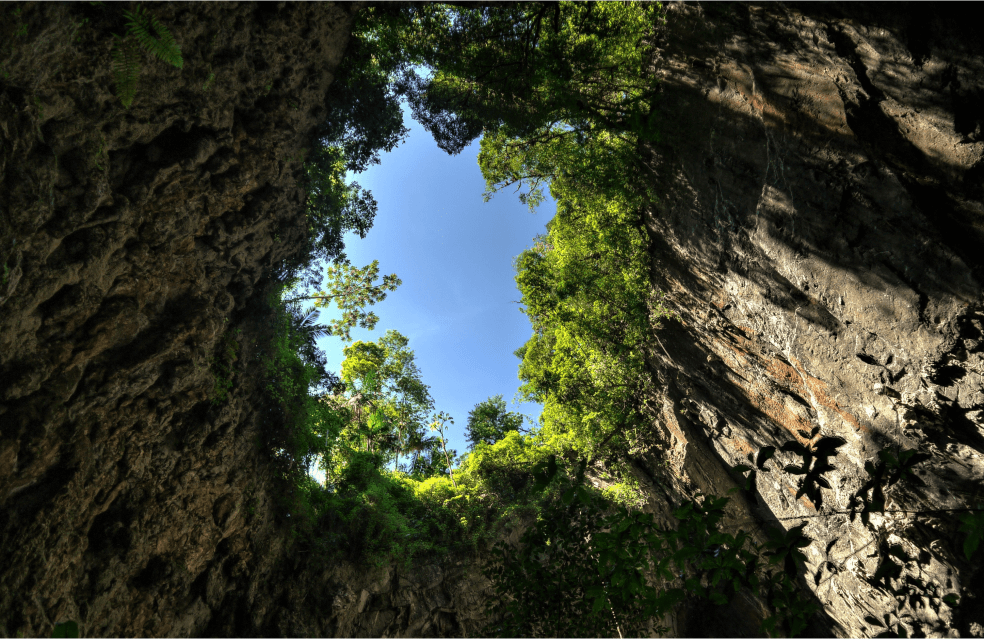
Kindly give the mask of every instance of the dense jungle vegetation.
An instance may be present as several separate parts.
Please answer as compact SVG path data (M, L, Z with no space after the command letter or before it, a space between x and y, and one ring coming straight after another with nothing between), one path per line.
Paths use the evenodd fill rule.
M765 593L773 610L762 629L770 634L801 633L815 609L797 584L809 540L798 526L757 547L745 533L731 536L716 529L728 498L707 495L678 506L679 528L664 531L641 509L642 497L622 459L647 436L645 397L651 394L644 353L662 322L673 321L648 279L649 244L641 212L653 199L637 149L660 135L654 106L659 86L649 78L654 42L665 20L659 2L538 4L522 2L490 6L378 5L364 9L330 98L328 118L312 137L305 167L309 245L302 256L281 265L279 289L269 302L276 321L260 356L274 413L266 446L284 471L284 520L315 559L406 564L428 554L481 551L499 595L491 604L496 622L487 632L509 636L605 636L652 633L679 600L697 597L724 604L743 587ZM374 342L349 342L352 326L374 327L378 317L365 309L401 285L396 274L380 277L377 263L356 267L344 255L343 235L350 230L365 236L378 209L372 195L345 177L376 162L406 136L399 102L404 101L442 149L453 154L481 137L480 163L489 198L508 187L519 187L521 200L535 208L548 188L558 208L546 234L515 259L516 279L533 334L516 352L524 398L544 405L540 423L528 430L497 395L475 406L468 419L468 451L449 450L444 433L453 422L435 406L406 336L392 330ZM864 513L885 508L878 484L920 461L889 456L872 468L873 483L863 497ZM328 371L314 340L322 334L340 337L345 357L340 378ZM807 470L821 480L826 458L840 443L828 437L803 453ZM318 312L335 303L343 318L320 326ZM515 526L525 531L518 548L499 542ZM762 449L752 462L761 471L775 450ZM322 485L308 472L316 464L326 475ZM755 468L739 465L735 470L754 480Z

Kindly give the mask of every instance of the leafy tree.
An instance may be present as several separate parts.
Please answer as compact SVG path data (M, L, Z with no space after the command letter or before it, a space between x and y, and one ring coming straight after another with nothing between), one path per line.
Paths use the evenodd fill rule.
M349 404L354 408L351 424L343 433L356 447L391 455L395 470L400 468L400 455L405 452L416 452L416 458L431 445L422 436L427 413L434 407L427 385L423 383L420 371L415 362L414 352L408 348L409 340L397 331L391 329L375 343L358 341L344 349L345 359L342 363L342 378L350 394Z
M325 261L345 262L343 235L350 230L363 239L371 227L377 212L377 203L371 193L365 190L356 182L346 182L345 177L347 162L344 148L326 144L322 138L313 146L303 167L303 184L307 193L305 207L310 247L305 253L305 263L316 260Z
M510 137L533 138L563 122L572 136L583 128L601 125L613 131L648 131L654 87L647 77L648 39L661 18L662 6L658 3L554 3L520 2L489 6L426 5L407 10L399 39L408 58L435 71L427 80L405 68L397 84L399 92L408 97L415 118L431 131L441 149L456 154L485 131L502 129Z
M523 416L517 413L507 412L505 402L502 395L497 395L477 404L469 414L466 429L466 438L469 442L471 449L480 442L491 445L502 439L507 432L519 429L523 421Z
M326 103L327 114L314 135L322 148L339 150L345 159L344 167L346 171L363 172L371 165L380 163L380 152L389 152L404 140L409 130L404 126L402 112L393 76L404 65L398 51L393 50L394 43L381 40L378 36L386 21L391 23L398 13L383 8L369 7L358 15L341 67L328 92Z
M449 423L453 425L454 421L451 417L442 411L432 417L433 420L429 426L432 431L436 431L439 435L438 440L446 462L446 466L453 486L458 487L455 481L453 468L456 457L456 453L453 449L449 451L447 447L447 442L445 434L445 426Z
M383 276L382 282L376 283L379 270L379 260L375 260L363 268L354 267L345 261L326 266L326 278L327 286L311 294L290 298L287 302L295 302L303 300L314 300L314 308L327 308L333 301L342 312L342 319L332 320L326 334L335 335L346 341L351 341L350 332L356 325L372 331L379 319L375 313L364 311L365 306L374 304L385 299L388 291L395 291L403 282L394 274Z
M384 384L387 400L385 408L395 429L396 438L393 449L396 456L394 466L398 471L400 454L407 449L412 436L423 431L425 416L433 407L433 401L430 395L428 386L423 383L420 371L415 362L414 352L408 348L409 340L397 331L391 329L378 342L384 349L386 357L379 369L380 377Z
M348 47L326 97L326 115L309 142L308 156L304 164L305 184L308 193L306 207L311 245L310 257L326 261L345 261L343 235L350 230L363 238L372 225L378 205L372 195L357 183L345 181L345 172L361 172L373 164L379 164L380 152L389 152L404 140L408 131L404 124L393 75L400 63L382 50L390 45L374 35L379 29L377 24L388 12L370 9L359 13Z
M412 456L406 467L406 472L413 477L420 479L425 479L431 477L445 477L447 473L447 461L444 457L442 443L438 437L426 435L427 431L423 430L412 433L408 439L407 450ZM451 448L450 453L452 459L456 459L457 451Z

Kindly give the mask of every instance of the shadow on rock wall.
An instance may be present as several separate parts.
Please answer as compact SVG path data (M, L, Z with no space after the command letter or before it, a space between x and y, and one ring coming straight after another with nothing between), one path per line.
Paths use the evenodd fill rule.
M677 490L723 493L741 479L727 467L746 462L760 447L843 438L819 504L797 494L800 477L778 470L800 459L780 450L751 493L734 505L731 526L753 528L766 522L788 528L805 521L811 538L807 584L831 617L814 630L850 636L882 632L866 618L901 617L909 632L982 635L978 596L979 569L965 562L954 511L981 503L984 447L984 299L981 288L984 211L978 178L984 146L973 109L983 89L984 56L979 35L954 16L870 6L712 6L672 5L657 74L664 85L660 108L665 134L645 159L661 197L651 210L654 284L666 292L681 321L660 332L650 364L666 390L655 401L661 453L672 460ZM917 468L922 487L905 482L888 491L888 510L866 527L846 514L868 477L863 465L880 451L915 449L932 456ZM918 595L898 605L889 589L920 579L964 601L955 611ZM909 558L897 583L873 583L886 549L898 543ZM647 456L643 465L655 477L658 456Z

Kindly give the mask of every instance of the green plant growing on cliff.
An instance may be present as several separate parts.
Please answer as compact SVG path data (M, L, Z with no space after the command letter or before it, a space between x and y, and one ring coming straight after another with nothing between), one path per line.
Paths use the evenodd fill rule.
M141 49L162 61L180 69L184 66L180 48L167 28L145 10L143 6L138 5L133 12L124 9L124 15L127 19L127 35L122 37L114 33L113 60L113 70L118 96L125 108L129 108L134 99L141 68L139 57ZM150 34L151 29L155 35Z
M216 77L214 72L212 72L212 68L209 64L209 75L203 83L201 89L202 93L206 93L212 89Z
M218 406L226 400L233 385L234 365L238 358L239 344L235 337L235 333L228 331L222 337L218 346L216 355L212 357L210 369L213 377L212 404Z

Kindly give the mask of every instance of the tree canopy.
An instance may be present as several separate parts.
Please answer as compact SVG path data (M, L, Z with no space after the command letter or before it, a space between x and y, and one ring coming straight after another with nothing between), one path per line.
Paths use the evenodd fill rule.
M508 412L502 395L497 395L475 405L469 414L466 429L466 439L472 448L481 443L492 445L499 441L510 431L517 431L523 423L523 415L516 413Z

